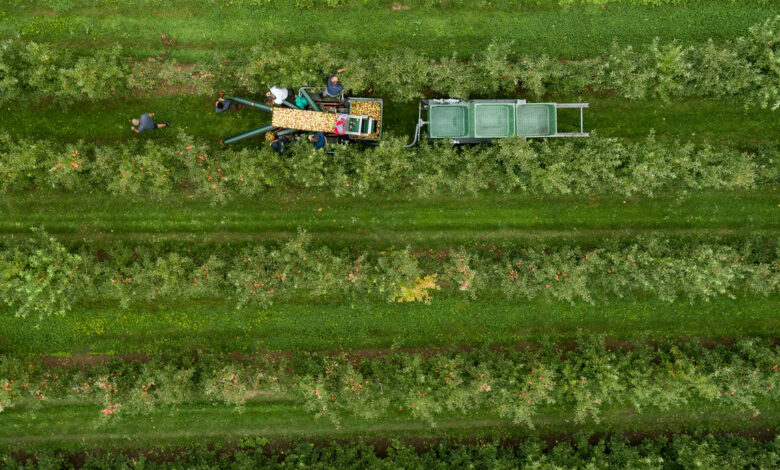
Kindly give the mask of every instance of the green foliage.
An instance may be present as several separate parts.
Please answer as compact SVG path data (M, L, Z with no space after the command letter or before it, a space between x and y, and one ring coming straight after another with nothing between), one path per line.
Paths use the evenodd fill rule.
M63 314L74 304L112 301L124 308L164 301L192 301L209 298L244 306L269 306L276 302L321 301L340 299L380 299L391 302L430 301L434 291L471 298L489 298L499 293L509 299L544 299L572 303L651 295L667 303L681 300L704 301L743 294L770 296L778 293L780 274L778 260L770 245L756 246L749 241L740 246L717 243L696 242L682 245L653 235L630 242L606 239L597 248L564 244L530 247L507 246L493 252L461 248L443 253L413 253L409 248L365 252L357 256L315 246L303 231L298 236L278 247L255 244L193 251L189 244L161 246L115 242L106 252L89 246L66 248L51 237L0 248L4 260L2 285L6 307L17 316Z
M316 249L311 246L310 237L304 232L300 232L297 237L284 244L280 249L275 250L262 246L255 246L244 251L240 257L229 263L230 269L214 272L218 276L223 276L232 285L239 308L246 305L269 305L275 300L291 300L294 296L307 295L317 298L327 298L339 293L343 293L354 286L359 286L362 276L355 277L361 266L361 258L350 262L335 255L325 248Z
M291 362L259 359L238 362L202 353L197 358L177 357L129 363L117 361L81 368L47 367L36 361L26 368L23 360L0 356L0 382L3 386L2 405L5 410L45 406L50 402L70 402L95 408L95 421L120 419L127 415L146 414L158 408L175 410L176 405L206 400L236 408L239 413L249 400L280 398L292 399L315 418L326 418L337 426L345 419L375 422L398 415L434 426L441 417L495 416L532 429L550 408L564 409L570 423L599 422L602 412L617 408L641 412L682 409L692 403L706 403L755 417L780 384L777 369L779 348L757 340L742 340L731 346L708 349L695 342L679 345L661 342L656 349L638 343L625 350L609 351L598 338L581 339L573 350L565 352L551 345L538 350L494 352L488 350L443 353L432 355L397 353L372 359L354 360L348 357L308 354Z
M207 372L203 381L202 388L204 394L216 403L233 405L240 413L247 399L247 386L248 378L241 375L246 372L244 368L234 364L228 364L218 369ZM181 377L185 380L187 378L177 374L177 377Z
M125 91L124 81L129 73L128 63L121 57L122 49L118 46L111 49L98 49L94 55L78 58L72 66L67 68L61 68L59 72L59 79L62 86L56 95L57 99L67 102L72 102L85 98L91 100L104 98Z
M34 230L32 239L12 249L4 250L0 260L0 295L4 305L12 309L17 317L37 317L39 322L52 315L61 315L70 310L80 290L80 283L84 267L80 255L70 252L54 238L39 230Z
M190 444L187 448L171 447L156 453L148 453L141 449L120 453L84 452L80 449L58 451L30 448L26 460L10 452L0 454L0 461L10 470L34 468L65 468L77 459L87 468L103 469L140 467L174 469L197 468L222 469L250 469L257 468L280 469L309 468L369 469L402 468L416 470L463 467L484 468L583 468L595 469L628 468L693 468L701 466L708 468L771 468L776 465L780 453L778 439L765 441L736 435L710 434L698 435L677 434L670 437L647 438L632 444L619 434L590 439L580 435L572 442L549 444L534 438L508 445L499 442L472 444L446 439L437 445L421 450L394 440L387 447L351 441L328 444L298 443L281 451L270 451L266 438L242 439L238 446L219 444L215 446L200 442Z
M407 298L410 289L414 289L415 282L423 276L422 271L415 258L407 247L405 250L391 250L382 252L376 264L375 270L376 275L373 279L374 287L378 293L391 301Z
M35 43L15 40L7 40L0 42L0 87L5 97L5 102L11 102L26 98L52 97L65 104L84 99L102 99L120 92L128 92L124 82L130 71L127 61L121 57L122 51L119 47L108 49L98 49L94 54L76 59L66 52L56 51L49 46Z
M57 59L58 55L50 46L34 43L27 43L16 40L7 40L0 42L0 70L2 74L0 78L0 88L6 100L18 99L27 95L38 96L52 96L59 91L54 84L58 81L59 70L61 66Z
M513 298L524 297L530 299L542 296L572 302L576 300L592 301L591 292L608 292L610 296L623 297L628 292L647 291L665 301L674 301L683 291L690 300L699 299L707 300L716 296L731 295L727 286L739 278L743 285L749 286L751 275L743 277L739 274L744 259L739 252L730 247L702 245L694 248L683 257L675 253L667 240L649 238L624 249L625 254L615 251L610 252L600 249L584 252L561 250L550 252L543 250L526 250L518 260L506 268L506 277L502 283L502 290ZM777 280L770 276L759 290L776 284Z
M753 100L763 107L777 110L780 106L780 15L767 20L763 23L750 28L750 37L738 43L742 52L746 54L746 59L756 68L760 71L759 79L761 84L759 89L753 93Z
M520 139L504 139L492 146L461 148L441 143L406 150L401 139L388 138L376 147L333 145L327 158L307 143L296 146L286 156L279 156L269 148L235 150L210 148L203 141L181 133L173 145L151 142L111 145L78 144L63 145L48 141L14 141L6 134L0 134L0 192L20 191L32 187L88 192L107 192L113 195L140 195L161 200L182 189L197 198L222 203L237 197L252 197L280 189L302 188L342 195L397 194L402 193L425 197L444 194L480 194L493 190L531 195L586 195L607 194L652 196L665 191L733 190L754 189L779 183L780 171L777 163L779 147L765 145L756 153L745 153L726 147L660 142L652 133L641 142L595 137L581 141L528 143Z

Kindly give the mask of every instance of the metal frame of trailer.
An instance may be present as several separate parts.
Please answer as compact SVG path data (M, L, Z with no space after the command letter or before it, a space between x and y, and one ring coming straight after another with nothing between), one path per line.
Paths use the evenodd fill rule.
M420 101L418 108L418 119L413 142L406 147L413 147L418 142L422 126L428 126L429 139L448 139L454 144L489 142L495 139L516 136L528 138L590 137L584 130L584 109L589 107L589 103L529 103L524 100L498 99L486 100L429 99ZM580 109L580 132L558 132L557 109ZM427 114L423 120L423 112Z

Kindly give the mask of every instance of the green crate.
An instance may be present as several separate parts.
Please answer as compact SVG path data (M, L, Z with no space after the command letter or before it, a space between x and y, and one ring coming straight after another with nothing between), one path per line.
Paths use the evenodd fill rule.
M468 136L468 108L465 106L458 106L444 105L442 106L431 106L429 111L430 133L430 137L435 138L462 138Z
M475 128L474 137L479 138L497 138L508 137L514 135L514 104L502 103L496 103L484 104L478 103L474 105L475 123Z
M516 112L516 132L518 136L535 137L549 136L557 133L557 120L555 104L532 103L519 105L518 104Z

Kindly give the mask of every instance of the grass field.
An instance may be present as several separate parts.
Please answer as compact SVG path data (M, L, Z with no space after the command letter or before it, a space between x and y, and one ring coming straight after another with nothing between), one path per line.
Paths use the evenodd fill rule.
M103 8L95 8L94 2L73 2L73 7L60 14L42 3L3 9L0 37L12 37L19 33L27 39L48 42L82 51L117 43L139 58L170 52L173 58L186 62L209 56L216 51L230 55L230 50L260 43L273 47L306 43L326 43L364 55L383 49L408 49L433 57L457 55L468 57L484 48L496 37L511 38L519 49L532 54L568 58L588 56L616 42L636 45L650 42L657 37L663 40L677 39L686 44L697 44L710 38L721 41L743 35L746 28L767 17L767 12L778 7L777 1L720 2L715 0L683 2L679 5L641 6L620 4L562 7L550 4L515 6L510 2L492 2L492 7L476 2L458 2L450 8L431 9L422 4L409 9L393 7L405 2L383 2L381 9L355 0L350 7L336 8L295 9L295 1L274 2L274 7L258 7L252 4L224 6L194 1L178 2L105 2ZM176 44L167 47L161 40L160 33L168 35ZM275 15L279 8L290 15Z
M404 435L407 440L433 438L446 434L452 438L471 438L475 430L486 438L518 438L532 436L551 436L567 434L572 432L586 434L595 430L603 432L610 429L588 425L574 425L569 421L566 410L549 409L534 432L491 415L487 410L471 419L447 419L433 428L427 425L398 419L385 422L380 425L365 425L359 421L343 423L339 429L324 420L313 421L308 413L290 401L276 397L249 403L243 413L237 413L233 408L192 404L182 405L173 412L165 410L139 419L126 420L94 427L94 415L99 412L100 405L76 407L65 404L52 406L35 413L36 421L12 411L5 416L3 429L0 433L0 446L21 444L30 449L43 446L64 448L83 447L110 447L117 449L155 448L191 444L193 440L206 438L218 441L259 436L284 442L305 439L383 439ZM615 424L615 428L630 432L696 431L693 422L715 431L726 432L743 427L735 422L740 419L740 414L719 411L715 408L702 408L693 413L684 408L638 416L627 416L624 408L616 407L604 412L604 420ZM774 407L748 423L751 429L775 428L780 422L780 413Z
M775 188L759 192L707 192L682 196L669 195L653 198L594 197L534 198L515 195L489 195L481 197L444 197L427 199L374 197L352 198L301 192L272 194L260 199L235 201L224 207L176 196L163 203L107 197L93 197L88 194L18 195L7 197L0 203L0 234L27 234L30 227L42 227L48 232L83 239L101 239L162 240L166 238L185 237L191 241L214 243L245 240L272 241L288 238L302 228L329 246L375 246L379 248L409 244L419 248L443 247L477 242L516 243L520 240L573 239L597 240L606 236L634 236L651 233L685 236L743 236L747 234L775 233L780 226L780 196Z
M624 341L679 341L695 338L719 341L745 337L776 338L780 323L777 312L780 307L780 298L740 298L691 303L683 301L671 304L655 300L612 300L591 305L548 301L512 302L504 300L464 302L460 299L439 297L430 305L353 302L328 304L281 304L267 308L244 308L237 311L234 305L205 300L190 305L176 304L124 309L111 305L81 307L63 317L49 319L45 328L36 328L33 320L7 319L0 343L0 353L66 355L78 353L107 354L129 354L139 352L153 355L197 349L225 352L308 351L329 350L448 347L452 345L471 346L495 346L546 341L567 342L575 340L583 334L602 335Z
M554 442L590 436L649 436L690 434L698 443L703 433L746 435L775 441L780 423L780 402L769 393L737 410L726 406L740 387L753 391L759 373L763 393L779 386L776 361L780 336L778 242L780 234L780 188L773 184L746 185L750 190L711 190L710 182L730 178L729 161L691 160L684 192L673 188L628 197L604 187L590 195L533 192L519 187L508 194L454 188L448 193L370 192L358 198L291 185L213 203L183 182L161 197L143 185L133 196L83 181L76 191L19 184L0 197L0 248L10 255L0 263L0 351L0 466L40 450L140 454L149 449L260 439L285 448L292 442L341 442L439 439L501 441L511 447L531 436ZM641 47L654 41L697 48L711 39L717 44L735 41L753 25L778 15L780 2L713 0L644 3L640 1L575 2L497 1L293 1L233 0L229 2L167 1L11 0L0 7L0 38L38 42L82 56L120 44L124 55L139 59L164 55L185 64L239 56L241 51L262 43L270 49L320 43L362 57L401 50L436 60L454 55L467 61L496 39L513 42L517 55L550 56L562 61L594 57L613 44ZM648 294L598 297L592 302L513 297L491 285L470 299L449 284L428 303L346 295L284 297L275 303L238 306L232 294L141 299L124 306L97 287L79 298L70 311L23 317L14 299L29 297L53 304L67 290L69 263L51 259L52 247L93 255L120 246L128 260L89 259L95 269L128 269L140 258L178 253L232 260L245 248L278 247L295 238L301 229L311 236L312 246L340 254L364 253L379 266L377 252L407 248L423 262L462 248L495 256L495 267L525 249L555 257L557 248L575 245L585 251L618 248L661 237L678 257L652 272L663 273L691 261L682 282L734 284L728 270L695 250L707 244L744 251L748 269L769 286L760 296L743 285L703 299L682 296L671 302ZM367 359L396 352L420 363L436 353L486 347L492 354L549 344L566 351L592 337L623 348L684 349L686 341L698 340L723 357L740 357L721 370L670 361L658 366L680 380L679 394L695 392L708 399L653 403L638 413L617 390L598 421L575 422L573 406L540 401L531 427L501 418L493 407L471 408L467 414L440 414L436 428L395 411L377 418L365 410L346 413L340 427L320 418L297 397L270 393L252 394L240 413L222 401L188 400L166 378L164 370L182 368L181 358L212 354L238 366L259 357L301 360L316 351L355 358L354 367L367 378L375 377ZM0 116L0 131L15 141L45 141L57 146L85 141L96 148L137 141L179 142L179 130L205 142L210 156L221 159L218 140L269 121L266 112L212 113L215 97L199 95L192 89L171 87L144 96L136 93L65 104L51 98L12 101ZM742 97L680 96L628 100L610 90L572 95L550 90L544 101L588 101L584 127L595 135L641 146L651 131L663 145L707 144L760 156L749 164L750 174L777 175L780 122L777 110L748 107ZM137 359L163 365L147 388L173 401L124 412L121 404L145 399L126 393L89 395L68 391L48 402L17 384L34 378L25 368L55 371L66 357L84 376L84 389L102 387L88 371L102 363L121 364ZM388 137L411 135L418 105L384 100L384 131ZM173 128L137 135L129 130L130 118L152 111ZM592 356L581 363L572 360L571 383L560 383L567 395L603 364ZM410 401L424 398L430 384L410 371ZM739 341L750 337L768 345L754 358ZM229 366L211 371L229 385L239 375ZM638 372L627 379L635 391L646 385ZM48 176L48 160L25 167ZM260 138L237 144L238 149L266 146ZM47 246L35 227L57 239ZM452 395L467 409L475 399ZM577 115L564 115L562 125L572 127ZM529 170L541 174L552 170L541 163ZM0 145L0 165L12 154ZM710 74L728 81L729 69ZM660 68L676 66L671 54ZM475 378L482 363L470 363ZM234 285L227 273L220 286ZM522 407L525 393L512 399ZM773 81L763 85L772 94Z

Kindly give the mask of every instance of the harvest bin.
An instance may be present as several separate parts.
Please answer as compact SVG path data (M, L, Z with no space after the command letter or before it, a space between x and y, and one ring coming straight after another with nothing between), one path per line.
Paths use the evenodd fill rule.
M363 140L378 140L382 134L383 100L376 98L365 98L351 97L346 99L349 107L348 111L350 115L367 116L374 121L363 122L365 127L371 122L374 127L368 135L361 134L355 135L350 135L350 139Z
M448 139L453 143L476 143L514 136L529 138L550 137L586 137L590 135L583 130L583 109L588 107L588 103L528 103L524 100L478 100L464 101L453 99L434 99L420 101L418 120L414 141L410 146L415 144L419 137L420 128L427 124L429 128L429 139ZM580 112L580 132L568 133L559 133L557 127L557 110L561 108L578 108Z

